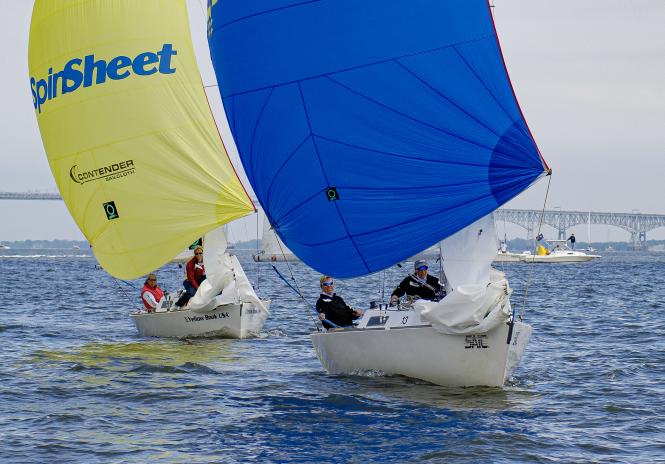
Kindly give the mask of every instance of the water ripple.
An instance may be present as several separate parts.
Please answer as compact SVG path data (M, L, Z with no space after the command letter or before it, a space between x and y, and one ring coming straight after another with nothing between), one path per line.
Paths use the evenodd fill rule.
M138 303L137 291L129 297L89 257L59 256L55 251L47 256L3 257L0 285L7 290L0 311L0 461L34 463L55 461L97 463L128 462L200 463L295 462L371 463L376 462L474 463L665 462L665 419L665 328L660 310L665 304L665 257L616 253L597 262L568 266L534 265L525 318L535 329L522 364L504 388L446 388L411 379L369 371L360 376L326 375L313 352L309 335L314 325L305 305L277 279L270 267L249 263L249 255L240 255L252 282L259 274L262 295L273 299L271 314L261 334L249 340L168 340L139 337L127 315ZM352 306L377 298L382 273L352 281L338 280L338 290ZM318 276L300 263L292 267L302 289L314 301L318 293ZM526 266L518 264L503 266L515 290L514 302L521 302ZM182 279L182 270L171 264L158 271L165 288L175 288ZM44 276L43 299L24 294L32 275ZM407 271L396 268L386 271L388 288L400 280ZM138 290L141 280L131 282Z

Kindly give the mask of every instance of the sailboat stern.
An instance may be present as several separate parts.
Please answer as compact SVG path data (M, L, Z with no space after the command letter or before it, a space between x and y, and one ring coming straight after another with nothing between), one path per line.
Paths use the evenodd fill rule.
M523 355L530 338L533 329L531 326L522 322L516 321L514 323L512 332L509 341L509 347L505 366L504 383L510 379L518 365Z
M311 338L318 357L326 371L333 374L363 375L381 373L388 375L402 375L446 386L502 386L515 370L523 353L531 331L531 326L517 322L512 330L511 339L508 344L510 324L503 324L485 333L457 335L439 333L429 325L360 329L346 329L312 333ZM397 319L408 317L407 311Z

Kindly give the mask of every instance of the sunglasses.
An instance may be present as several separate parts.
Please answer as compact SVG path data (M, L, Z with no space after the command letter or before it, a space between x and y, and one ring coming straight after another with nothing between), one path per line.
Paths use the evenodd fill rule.
M157 281L157 279L146 279L149 281Z
M197 255L201 255L204 253L200 252L198 252L193 254Z
M334 282L329 281L328 282L324 282L323 281L322 286L330 286L334 285Z
M419 271L428 270L428 267L426 266L422 266L418 268Z

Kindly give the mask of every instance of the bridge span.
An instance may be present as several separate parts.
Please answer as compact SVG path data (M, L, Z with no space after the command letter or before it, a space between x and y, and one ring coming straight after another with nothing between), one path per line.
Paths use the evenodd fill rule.
M581 224L610 225L629 231L633 245L637 249L646 248L647 232L660 227L665 227L665 215L654 214L630 213L596 212L566 211L555 209L557 210L545 210L543 216L543 224L547 224L557 230L559 240L567 238L567 228ZM495 220L510 222L526 229L528 239L532 239L540 221L541 210L509 209L500 209L495 212ZM0 192L0 200L62 200L61 196L57 193L19 192Z
M28 192L0 192L0 200L62 200L60 194L56 193L50 193Z
M665 227L665 215L653 214L644 214L636 212L630 213L591 212L553 210L545 210L544 212L537 210L507 209L500 209L495 212L496 221L506 221L522 227L527 230L527 239L532 239L540 221L541 213L543 214L543 223L557 229L558 239L567 239L566 229L575 225L588 224L611 225L627 231L631 234L631 241L635 249L646 249L647 232L660 227Z

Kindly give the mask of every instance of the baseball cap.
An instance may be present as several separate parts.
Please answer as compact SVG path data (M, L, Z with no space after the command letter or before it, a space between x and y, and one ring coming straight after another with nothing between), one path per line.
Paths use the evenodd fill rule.
M416 262L415 260L414 266L415 270L422 270L419 268L423 268L423 266L426 270L428 268L428 264L426 260L417 260Z

